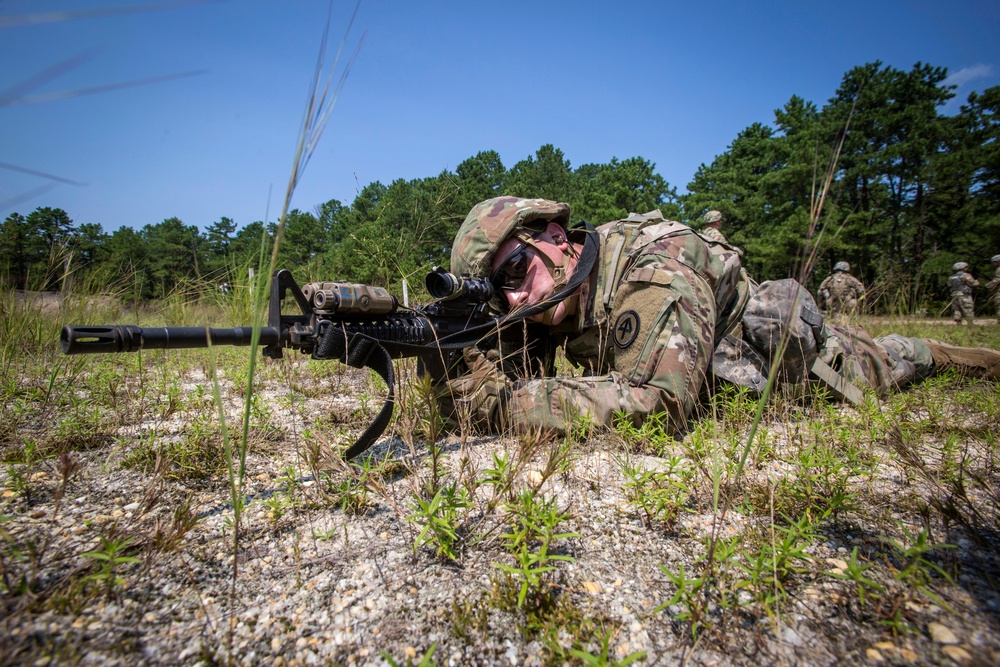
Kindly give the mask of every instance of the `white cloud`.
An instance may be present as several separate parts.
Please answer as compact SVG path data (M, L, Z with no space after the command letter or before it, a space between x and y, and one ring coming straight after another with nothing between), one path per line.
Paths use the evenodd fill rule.
M989 77L993 75L993 66L984 64L977 64L970 67L963 68L950 74L946 79L944 83L947 85L955 85L960 87L968 83L977 79Z

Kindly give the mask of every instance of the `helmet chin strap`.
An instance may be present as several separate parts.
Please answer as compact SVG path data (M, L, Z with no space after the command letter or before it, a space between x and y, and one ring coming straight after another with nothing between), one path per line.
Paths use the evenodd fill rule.
M560 290L567 282L567 278L566 265L568 261L567 253L563 253L559 265L555 264L548 254L540 248L534 236L525 232L517 234L518 239L535 250L535 254L542 260L553 279L554 283L554 290ZM554 237L556 245L566 240L561 237Z
M565 254L561 263L557 266L543 253L538 253L546 264L556 283L555 292L541 302L509 314L502 319L504 323L525 319L544 312L543 323L551 326L551 321L554 316L555 307L561 302L572 295L589 276L596 262L599 248L598 234L591 225L584 223L582 227L585 232L584 246L570 278L567 283L566 276L566 264L568 260Z

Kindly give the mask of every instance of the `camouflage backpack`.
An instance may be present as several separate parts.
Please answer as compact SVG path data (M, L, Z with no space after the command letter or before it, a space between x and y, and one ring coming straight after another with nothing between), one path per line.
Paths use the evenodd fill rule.
M717 347L713 356L713 372L715 376L760 393L764 388L771 363L780 353L779 374L784 382L801 383L807 379L819 355L818 350L825 340L823 319L811 294L794 279L763 282L748 301L742 317L742 336L737 332L726 336Z
M962 272L954 274L948 278L948 286L952 295L957 294L968 295L972 293L972 288L964 281Z

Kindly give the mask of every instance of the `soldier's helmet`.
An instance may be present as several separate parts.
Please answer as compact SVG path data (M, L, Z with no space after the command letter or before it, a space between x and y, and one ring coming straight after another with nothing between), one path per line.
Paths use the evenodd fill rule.
M959 262L953 263L952 270L957 272L966 270L969 266L967 262Z
M703 215L703 220L706 225L717 225L721 223L722 219L722 212L715 210L710 210Z
M514 197L498 197L481 202L472 208L456 234L451 253L451 271L458 275L468 275L474 277L484 277L489 275L493 258L500 245L520 228L541 229L550 221L559 222L564 228L570 224L570 208L569 204L540 199L525 199Z
M995 255L991 258L991 262L994 264L1000 264L1000 254L996 255Z
M850 266L848 262L844 261L838 261L833 268L833 273L840 272L846 272L844 273L850 272Z

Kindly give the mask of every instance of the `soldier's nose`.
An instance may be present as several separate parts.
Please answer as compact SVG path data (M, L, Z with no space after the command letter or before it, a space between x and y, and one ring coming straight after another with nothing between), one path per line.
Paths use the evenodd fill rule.
M514 291L508 292L508 298L511 308L519 307L527 304L528 292L519 289Z

